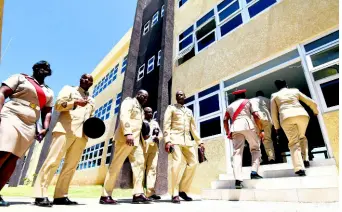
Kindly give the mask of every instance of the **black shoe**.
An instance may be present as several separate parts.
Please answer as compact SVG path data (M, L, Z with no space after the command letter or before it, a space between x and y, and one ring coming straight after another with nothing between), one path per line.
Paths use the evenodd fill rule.
M186 201L191 201L194 200L190 197L184 192L179 192L179 197L180 197Z
M6 201L3 200L1 196L0 197L0 207L8 207L10 204Z
M148 198L152 200L160 200L161 198L161 197L155 194L154 194L149 197Z
M50 201L49 200L46 196L45 198L35 198L35 200L34 204L41 207L52 207L52 202Z
M273 159L269 161L269 164L276 164L275 159L274 161Z
M102 204L109 204L114 205L119 203L115 200L111 198L113 197L109 196L106 197L102 196L101 196L100 199L99 203Z
M148 204L152 202L152 200L148 198L143 194L141 194L138 196L133 195L132 204L139 204L141 203Z
M179 196L175 196L174 198L173 196L171 202L176 204L180 204L180 201Z
M299 176L306 176L306 174L304 170L300 170L294 173L297 174Z
M251 179L262 179L264 178L260 176L260 174L259 176L257 172L252 172L250 176L251 176Z
M54 205L76 205L79 203L70 200L68 197L65 197L61 198L55 198L53 202Z
M238 189L242 189L243 188L242 181L238 180L236 180L235 183L235 188Z
M309 161L304 161L304 164L305 168L309 168L310 166L310 165Z

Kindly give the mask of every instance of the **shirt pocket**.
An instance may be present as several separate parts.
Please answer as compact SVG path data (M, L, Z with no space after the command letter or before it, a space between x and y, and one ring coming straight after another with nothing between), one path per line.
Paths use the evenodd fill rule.
M133 107L131 114L131 118L133 119L137 119L138 120L142 119L141 115L141 111L140 108L136 107Z

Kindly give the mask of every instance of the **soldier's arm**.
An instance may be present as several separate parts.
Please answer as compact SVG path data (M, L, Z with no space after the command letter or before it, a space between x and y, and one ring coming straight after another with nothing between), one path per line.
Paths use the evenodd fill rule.
M171 142L170 136L171 128L171 124L172 110L172 106L168 106L165 112L164 119L164 124L163 122L164 128L163 126L164 130L164 139L165 143Z
M228 122L228 121L230 118L229 112L227 111L226 110L223 121L224 128L226 132L227 137L230 133Z
M122 103L120 109L120 119L119 117L120 124L123 130L125 136L126 135L132 135L132 130L131 126L130 121L131 112L133 107L133 104L131 99L125 99Z
M308 106L309 106L315 115L317 115L319 113L317 105L312 99L308 97L304 94L298 90L297 89L299 96L299 100L303 102Z
M159 133L157 137L160 142L163 138L163 134L158 123L156 121L155 124L156 126L155 127L159 129Z
M55 110L59 112L67 111L75 109L74 108L74 106L75 100L71 98L71 95L72 87L68 86L64 86L60 92L59 92L55 105Z
M278 112L278 107L275 100L275 97L272 96L271 103L271 115L274 126L276 130L280 129L280 127L278 115L279 115Z
M204 142L202 142L198 132L196 128L195 120L192 114L190 124L190 129L192 136L198 145L200 145L200 144Z

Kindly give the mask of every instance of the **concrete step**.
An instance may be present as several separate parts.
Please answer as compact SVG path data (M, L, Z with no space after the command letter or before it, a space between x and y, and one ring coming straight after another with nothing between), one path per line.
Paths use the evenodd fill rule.
M334 159L327 159L325 160L315 161L311 161L310 163L310 167L306 171L307 176L337 176L338 172L335 161ZM292 165L292 164L281 163L283 164L264 165L259 167L259 174L265 178L270 178L291 177L295 177L297 176L294 172ZM243 179L250 179L250 177L251 167L243 167L242 171L243 175ZM229 173L231 174L223 174L219 175L219 180L234 180L234 176L233 173Z
M213 200L218 200L241 201L264 201L287 202L315 202L320 203L335 202L339 201L339 192L337 187L330 188L302 188L280 189L223 189L206 189L202 190L202 199Z
M311 177L307 176L305 177L297 177L275 178L267 178L256 180L252 180L248 179L243 181L243 185L245 189L267 189L271 190L278 189L296 189L301 188L305 189L312 188L332 188L337 187L338 189L339 183L339 176L315 176ZM219 180L211 182L211 189L235 189L235 180Z

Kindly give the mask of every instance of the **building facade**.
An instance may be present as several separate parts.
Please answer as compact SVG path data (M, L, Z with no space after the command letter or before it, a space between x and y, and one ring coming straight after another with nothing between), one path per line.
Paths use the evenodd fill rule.
M231 143L226 139L222 122L227 105L233 101L232 91L243 88L249 89L246 94L248 98L254 97L256 91L263 90L268 98L277 90L273 83L277 79L285 79L291 87L296 87L312 98L318 103L320 112L317 118L312 115L307 132L311 153L314 161L323 158L334 158L338 167L339 159L339 141L338 122L339 105L338 100L339 74L339 39L338 0L321 1L317 0L306 1L296 0L209 0L203 1L189 0L185 1L179 0L174 9L174 23L172 89L172 97L178 89L185 90L187 97L187 106L193 111L197 121L197 127L205 143L209 162L199 165L193 187L194 192L200 192L201 188L209 188L212 181L217 180L219 175L225 173L232 173L231 163L232 149ZM290 157L285 143L281 160L289 162Z

